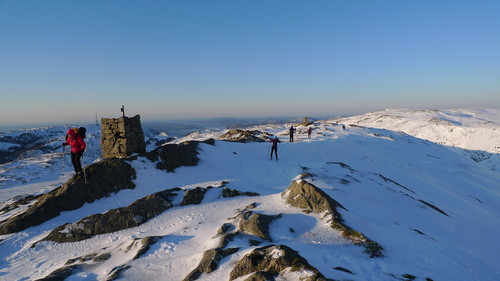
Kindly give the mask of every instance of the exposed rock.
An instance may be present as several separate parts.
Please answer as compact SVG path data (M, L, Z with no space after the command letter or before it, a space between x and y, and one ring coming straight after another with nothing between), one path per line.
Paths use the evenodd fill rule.
M130 268L132 266L125 264L124 264L111 269L113 270L109 273L107 279L106 277L106 281L110 281L115 280L122 277L122 273L126 270Z
M136 201L129 206L110 210L103 214L95 214L84 218L76 222L62 225L57 227L49 233L49 235L43 239L58 242L72 242L87 239L93 236L116 231L137 226L142 224L166 210L173 207L171 201L177 194L170 190L165 190L140 199Z
M206 194L207 189L199 187L197 187L193 189L186 190L184 195L183 200L180 205L182 206L189 205L195 205L200 204L203 200L205 192Z
M247 130L235 129L231 129L219 137L220 140L222 140L234 142L265 142L268 138L272 136L272 135L266 132L264 132L256 130Z
M165 170L168 172L173 172L177 168L181 166L196 166L199 160L198 156L198 141L189 141L178 144L169 144L159 147L151 152L147 153L147 158L152 161L159 161L156 168ZM203 142L205 143L213 145L214 143L213 139L211 139Z
M282 197L284 197L287 203L291 205L302 209L308 212L320 213L327 212L333 215L333 219L335 223L342 223L343 221L340 214L336 209L338 207L345 209L340 203L333 199L320 189L304 180L293 181L289 188L282 192Z
M251 278L272 277L273 279L264 279L267 280L272 280L278 276L282 272L288 270L295 271L306 271L311 273L307 280L328 280L313 267L301 256L294 250L284 245L270 245L253 250L250 254L245 255L235 266L231 272L229 280L233 280L251 273L260 272L254 277L248 277ZM261 279L246 279L249 280L263 280ZM264 274L261 272L267 272Z
M73 265L71 266L66 266L58 269L54 271L47 276L43 278L38 279L35 281L63 281L70 276L71 276L78 266L79 265Z
M447 213L435 206L434 205L427 202L423 200L417 200L422 203L423 203L429 207L435 210L444 215L449 216Z
M222 192L221 193L222 197L227 198L241 196L258 196L261 194L254 192L241 192L237 190L228 188L223 188Z
M269 241L273 241L272 240L269 234L269 226L272 221L276 219L282 217L279 215L275 216L271 216L257 213L248 212L247 214L242 216L239 224L239 228L242 232L260 237L261 238Z
M298 181L293 181L289 188L282 192L282 196L288 204L302 209L306 212L323 213L330 219L331 227L342 232L343 237L348 239L355 243L365 247L365 252L369 254L372 257L382 257L382 246L375 242L369 239L361 233L345 225L340 213L336 209L337 207L345 209L342 205L332 198L322 190L304 180L300 180Z
M198 279L202 273L208 273L212 272L217 269L220 260L238 251L240 248L231 248L227 249L218 248L214 249L206 250L198 266L189 274L182 281L192 281Z
M0 235L17 232L42 223L57 216L63 211L67 211L80 208L85 203L89 203L123 189L133 189L135 185L132 180L136 175L134 169L123 159L112 158L103 160L97 163L85 167L85 171L87 178L87 184L85 184L83 175L77 177L73 177L61 186L39 197L36 203L21 214L10 218L0 226Z
M0 214L5 213L6 213L21 206L22 205L26 205L31 203L43 195L28 195L26 196L18 196L17 198L11 199L13 202L6 205L0 210Z

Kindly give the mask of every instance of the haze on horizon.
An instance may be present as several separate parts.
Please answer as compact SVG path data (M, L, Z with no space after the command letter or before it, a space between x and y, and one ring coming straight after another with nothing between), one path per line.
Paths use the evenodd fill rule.
M297 116L329 116L359 113L393 107L442 109L480 107L500 108L500 39L498 35L500 2L492 0L468 1L367 1L283 1L136 1L126 0L96 1L41 1L0 1L0 126L27 123L66 123L104 117L119 117L122 103L128 115L140 114L143 120L183 118Z

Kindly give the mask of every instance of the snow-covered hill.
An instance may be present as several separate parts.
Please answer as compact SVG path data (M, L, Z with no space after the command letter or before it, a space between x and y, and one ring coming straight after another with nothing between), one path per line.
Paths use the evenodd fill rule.
M333 280L497 280L500 275L500 244L496 243L500 235L500 173L492 161L499 155L491 141L497 137L500 120L500 110L413 111L399 109L372 113L348 118L313 122L312 136L308 140L305 127L296 124L296 142L288 144L288 125L277 124L244 128L249 131L256 130L280 136L279 161L269 160L269 142L230 142L217 140L213 143L198 143L198 165L177 167L173 173L158 169L160 159L138 155L125 160L135 171L134 188L119 190L76 209L66 211L36 226L0 236L0 280L33 280L51 277L70 280L245 280L251 275L237 275L244 260L250 258L262 273L254 273L253 280L305 280L308 276L314 280L323 280L316 273ZM153 199L152 194L159 193L164 199L164 211L148 216L131 215L136 226L100 234L75 242L40 241L59 226L55 234L70 237L95 217L141 211L136 206ZM0 191L0 229L17 215L39 203L28 199L22 204L6 209L13 201L8 190L17 190L15 194L41 194L64 184L92 190L92 178L87 186L79 185L75 180L60 176L60 168L41 169L51 181L22 182ZM292 204L299 201L299 195L289 198L292 188L306 183L316 187L338 204L334 211L316 211ZM222 138L229 130L213 129L195 133L174 142ZM309 266L299 265L297 256L285 271L276 267L287 254L286 246L308 261ZM244 227L253 217L257 213L269 226L267 235ZM381 255L372 255L374 249L359 241L365 236L381 247ZM470 158L469 150L483 151L491 157L480 162ZM334 220L340 218L348 229L333 228ZM270 261L263 257L268 245L279 245L270 252ZM214 257L206 267L202 266L211 252ZM465 135L474 142L463 140Z
M434 110L387 109L382 111L372 112L361 115L335 120L344 123L375 128L379 128L403 132L413 136L431 141L439 144L466 149L459 151L466 154L473 159L484 164L497 171L500 171L500 160L498 156L500 153L500 111L496 109L479 108L479 109Z

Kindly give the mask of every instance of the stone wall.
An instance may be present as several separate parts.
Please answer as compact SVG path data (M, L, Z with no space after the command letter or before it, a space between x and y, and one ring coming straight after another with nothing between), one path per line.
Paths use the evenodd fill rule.
M141 153L146 151L145 147L144 134L141 127L140 116L138 115L131 118L126 117L116 118L102 118L101 123L102 139L101 137L102 158L124 157L130 155L133 153Z

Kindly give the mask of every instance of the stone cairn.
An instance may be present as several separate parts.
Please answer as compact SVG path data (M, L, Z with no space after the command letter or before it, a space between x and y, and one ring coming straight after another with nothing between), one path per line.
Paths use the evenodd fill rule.
M102 154L103 158L123 157L131 155L133 153L141 153L146 151L144 138L144 134L142 129L139 114L131 118L126 117L116 118L101 118L101 129L102 133L101 142Z

